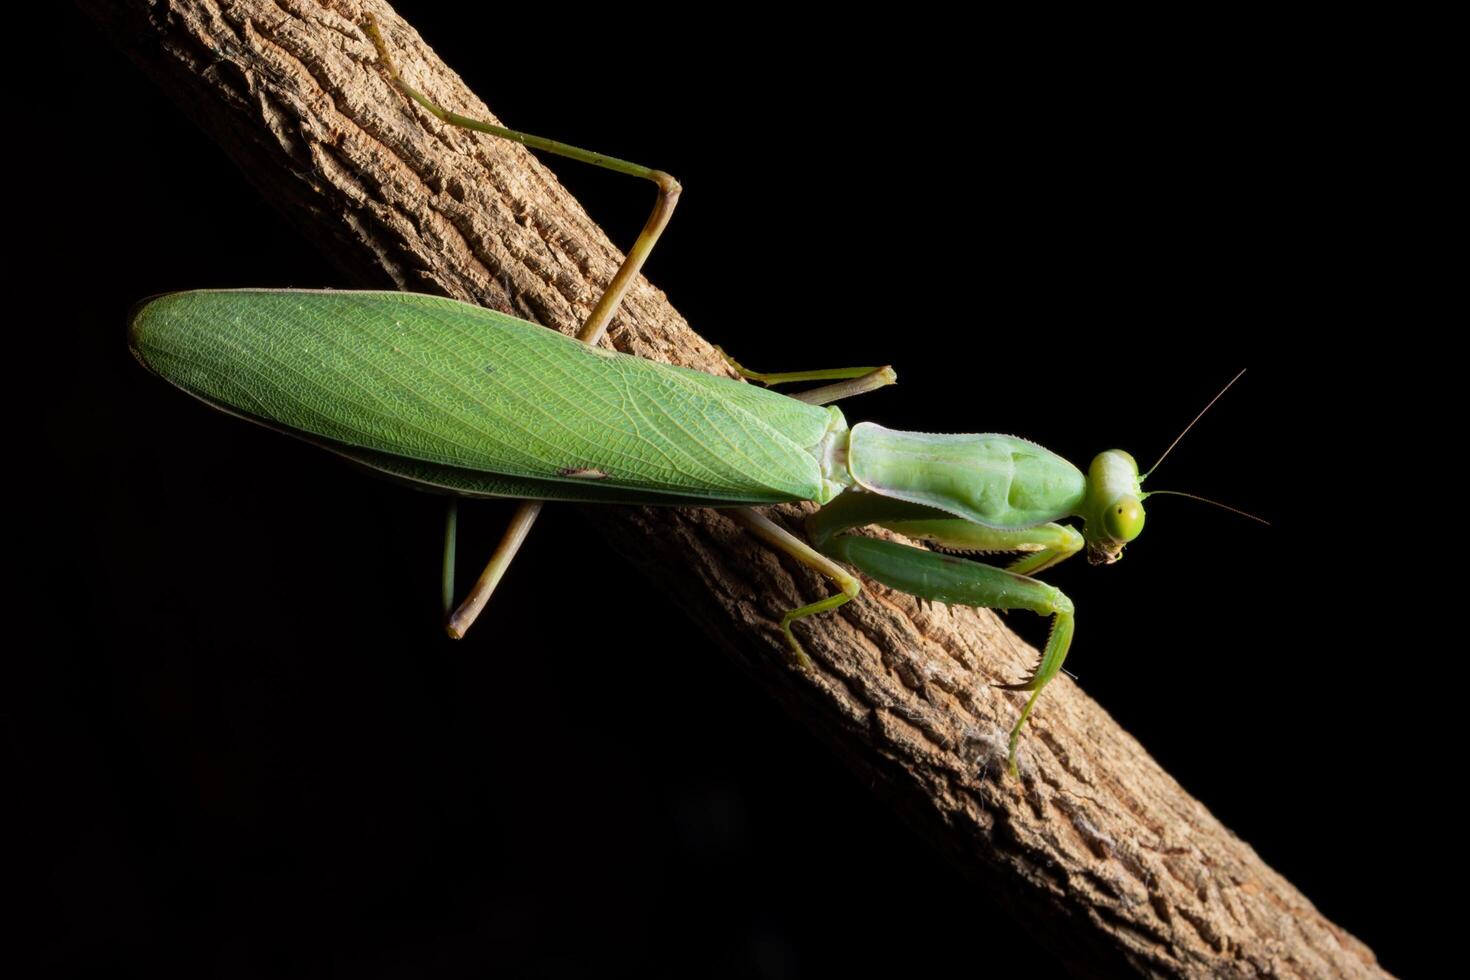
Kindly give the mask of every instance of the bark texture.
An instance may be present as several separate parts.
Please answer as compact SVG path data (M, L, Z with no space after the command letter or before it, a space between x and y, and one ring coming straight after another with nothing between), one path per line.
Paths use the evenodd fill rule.
M1054 680L1021 744L1021 781L1004 778L1007 733L1025 698L990 686L1023 674L1037 656L988 612L926 604L875 585L839 613L806 620L805 643L817 666L809 674L791 670L775 621L782 611L827 593L827 585L709 510L617 509L597 519L619 548L682 604L740 664L833 748L991 897L1080 973L1185 976L1383 976L1370 949L1334 924L1187 793L1065 675ZM410 104L388 81L361 26L365 10L375 11L407 79L440 103L475 117L494 117L387 4L370 0L78 0L98 24L225 149L265 197L338 261L351 283L447 294L574 333L622 257L546 169L517 145L447 127ZM723 362L653 287L640 279L613 323L610 342L630 354L726 374ZM773 515L791 525L803 510L786 506Z

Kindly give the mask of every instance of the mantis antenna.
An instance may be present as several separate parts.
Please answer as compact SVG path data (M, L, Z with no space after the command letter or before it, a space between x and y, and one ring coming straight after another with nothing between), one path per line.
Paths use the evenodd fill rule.
M1157 490L1144 493L1145 498L1155 495L1167 495L1180 496L1215 506L1258 522L1266 526L1271 526L1270 522L1260 517L1245 511L1206 497L1179 491Z
M1150 469L1138 478L1141 483L1150 476L1190 430L1239 379L1245 372L1244 367L1220 390L1173 441ZM1170 495L1183 497L1212 505L1268 526L1270 522L1253 514L1209 498L1181 491L1153 490L1143 494L1144 498L1155 495Z
M1155 463L1139 479L1141 483L1151 475L1191 429L1236 382L1247 370L1243 368L1222 388L1173 441Z

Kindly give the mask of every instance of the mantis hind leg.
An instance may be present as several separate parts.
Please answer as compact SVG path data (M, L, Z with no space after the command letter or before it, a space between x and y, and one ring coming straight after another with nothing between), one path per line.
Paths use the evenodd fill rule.
M578 340L595 346L602 338L614 314L666 226L682 193L680 183L667 173L560 142L509 129L487 121L469 118L445 109L406 83L391 55L374 14L367 13L366 30L389 77L404 94L434 116L454 126L495 136L536 149L653 182L658 191L656 202L637 239L577 333ZM445 628L452 638L461 639L484 607L540 513L543 501L526 501L518 506L499 545L468 596L448 617ZM444 580L446 592L452 592L453 536L453 514L447 519L451 528L446 539Z

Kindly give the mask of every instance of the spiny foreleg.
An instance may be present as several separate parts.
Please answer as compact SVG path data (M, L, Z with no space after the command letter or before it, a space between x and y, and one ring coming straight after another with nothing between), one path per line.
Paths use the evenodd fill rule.
M1036 704L1040 692L1062 667L1075 630L1074 604L1061 590L1023 573L1051 566L1080 550L1083 537L1073 529L1055 523L1020 529L990 529L926 508L868 494L845 494L808 519L808 534L820 551L895 589L929 600L996 609L1024 609L1053 618L1051 631L1038 665L1026 681L999 687L1033 692L1009 735L1008 758L1011 774L1017 773L1016 755L1020 733ZM839 533L849 528L874 523L955 550L1002 552L1025 551L1024 557L1005 570L963 558L888 541Z

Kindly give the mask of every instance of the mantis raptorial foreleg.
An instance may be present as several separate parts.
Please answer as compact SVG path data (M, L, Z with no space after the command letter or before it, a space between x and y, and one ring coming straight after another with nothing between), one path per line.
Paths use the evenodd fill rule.
M908 537L938 545L941 549L971 553L1001 553L1024 552L1023 556L1005 567L1014 574L1033 575L1058 563L1079 552L1084 547L1084 539L1081 533L1069 526L1053 523L1012 530L995 529L954 518L921 518L880 521L882 525Z
M890 587L920 597L942 602L998 609L1025 609L1039 614L1054 616L1051 633L1036 669L1028 679L1017 684L996 685L1009 690L1028 690L1034 693L1010 733L1009 758L1013 775L1016 769L1015 752L1021 730L1043 688L1060 669L1068 651L1074 628L1074 604L1060 589L1030 577L950 555L931 552L885 540L842 534L825 543L824 552Z
M998 609L1023 609L1053 617L1052 629L1038 665L1026 681L997 687L1033 692L1009 736L1009 767L1016 773L1016 749L1020 733L1041 691L1062 667L1074 632L1074 605L1062 591L1027 574L1054 565L1082 549L1084 537L1072 528L1052 523L1017 529L994 529L957 519L933 509L867 493L847 493L808 518L808 536L821 552L849 565L891 588L934 601ZM936 553L895 542L839 533L850 528L874 524L951 549L988 552L1029 552L1006 570L948 554Z

